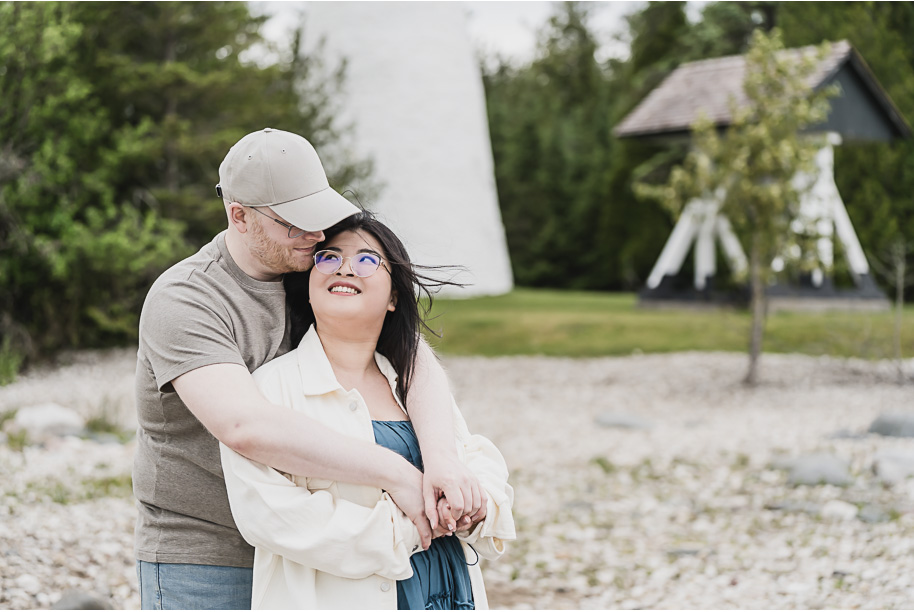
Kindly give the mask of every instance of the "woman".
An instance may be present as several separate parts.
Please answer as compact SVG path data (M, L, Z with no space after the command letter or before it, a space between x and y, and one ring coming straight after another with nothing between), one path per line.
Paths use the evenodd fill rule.
M382 489L286 474L249 460L222 445L222 463L233 515L241 533L255 548L252 608L474 609L488 607L477 557L496 558L504 552L504 540L515 539L511 508L513 497L503 457L487 438L470 435L456 404L454 408L455 438L459 454L478 479L489 500L474 517L451 517L444 499L439 503L440 527L428 550L422 550L417 529ZM427 289L430 279L417 274L400 240L385 226L365 212L347 219L326 231L305 287L287 279L287 290L293 317L293 341L307 330L297 349L261 367L253 375L266 398L300 411L343 433L378 442L402 455L421 471L421 455L405 406L422 323L416 294Z

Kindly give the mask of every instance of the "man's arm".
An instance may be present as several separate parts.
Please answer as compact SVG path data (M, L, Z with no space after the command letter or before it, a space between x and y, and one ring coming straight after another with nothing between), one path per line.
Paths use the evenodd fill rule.
M423 490L426 514L433 528L437 527L438 521L437 501L441 493L446 497L453 514L458 517L475 514L483 505L482 492L476 478L459 459L456 448L452 407L453 401L446 374L428 344L423 339L419 344L415 368L411 381L408 398L408 411L418 437L424 465Z
M260 393L247 369L237 364L214 364L192 370L172 381L175 390L196 418L220 441L243 456L285 472L378 487L386 490L405 514L414 522L419 530L424 548L430 544L431 531L425 516L422 495L422 475L404 458L380 446L345 436L300 413L271 403Z

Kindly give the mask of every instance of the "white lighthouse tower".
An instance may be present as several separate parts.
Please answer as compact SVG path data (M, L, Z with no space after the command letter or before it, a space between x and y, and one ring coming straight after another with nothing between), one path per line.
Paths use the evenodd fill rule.
M325 55L333 63L345 58L347 65L343 91L341 124L352 123L355 152L374 161L374 180L382 185L379 197L363 203L400 235L416 263L430 265L461 265L469 271L456 279L471 284L465 288L446 292L451 296L499 295L511 290L513 282L504 229L498 204L481 73L469 39L465 7L455 2L309 2L306 6L306 38L312 45L323 37Z

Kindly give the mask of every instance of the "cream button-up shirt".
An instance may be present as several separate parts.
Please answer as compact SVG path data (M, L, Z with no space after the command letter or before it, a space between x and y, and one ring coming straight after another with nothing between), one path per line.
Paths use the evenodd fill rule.
M280 473L274 469L248 459L220 444L223 469L233 517L242 536L255 547L252 609L397 609L396 581L412 576L409 557L421 548L418 531L387 494L378 488ZM313 326L297 349L262 366L254 372L254 379L268 400L300 412L341 433L374 442L374 433L367 405L357 390L345 391L337 381ZM488 496L487 517L470 531L457 532L470 564L477 557L496 558L504 552L504 541L516 538L512 514L513 490L507 482L508 472L502 455L488 439L470 434L455 403L454 408L455 436L459 456L476 476ZM488 607L478 562L468 568L477 609ZM395 398L397 377L388 360L376 352L377 365L388 380Z

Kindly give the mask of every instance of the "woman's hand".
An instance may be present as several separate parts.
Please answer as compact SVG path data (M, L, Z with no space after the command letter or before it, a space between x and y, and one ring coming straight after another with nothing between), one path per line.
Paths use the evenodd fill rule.
M456 529L457 521L451 516L451 510L446 498L442 496L438 501L436 509L437 515L437 523L432 532L432 537L436 538L444 536L452 535Z
M434 454L423 455L424 473L422 486L427 516L433 528L438 527L438 519L437 504L440 497L444 496L450 506L450 513L459 517L468 514L472 516L485 506L485 496L476 477L457 457L456 452L446 452L442 450Z
M463 531L471 529L477 523L485 519L486 515L486 496L482 491L483 503L480 509L472 515L466 514L458 519L453 517L451 508L445 497L439 498L437 506L437 513L438 517L437 526L433 530L432 538L450 535L458 531Z

